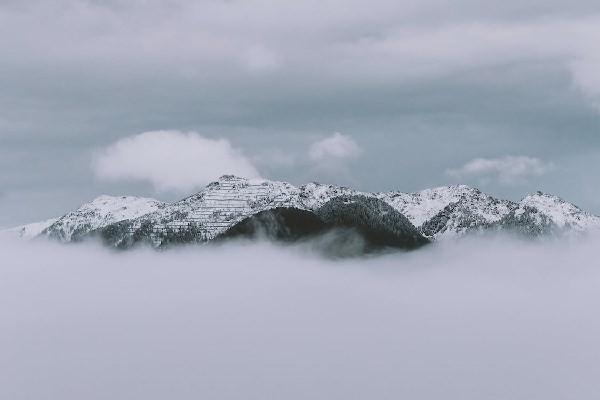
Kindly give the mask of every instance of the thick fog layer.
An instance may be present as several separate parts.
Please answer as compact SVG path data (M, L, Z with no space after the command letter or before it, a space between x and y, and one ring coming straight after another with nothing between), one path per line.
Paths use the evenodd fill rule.
M600 356L600 282L599 241L590 239L577 243L519 243L502 239L439 244L419 251L352 260L325 260L301 247L280 248L265 244L240 244L159 252L142 250L118 253L90 245L63 246L45 243L0 242L0 399L33 399L387 399L595 399L600 391Z

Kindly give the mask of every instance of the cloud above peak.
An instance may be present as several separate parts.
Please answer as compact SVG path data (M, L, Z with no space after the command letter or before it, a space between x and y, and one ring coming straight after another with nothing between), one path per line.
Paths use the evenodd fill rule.
M172 130L146 132L121 139L99 152L92 163L92 168L97 178L108 181L145 181L150 183L159 191L187 192L199 187L224 174L233 174L248 177L260 177L259 173L250 160L226 139L215 139L204 137L195 132L184 132Z
M356 142L350 136L335 132L334 134L318 141L314 142L310 147L309 152L309 156L311 160L319 162L323 161L336 159L337 160L356 158L362 154L362 150Z
M553 164L545 162L538 158L523 156L507 156L498 158L477 158L470 161L458 168L446 170L446 174L457 179L469 179L474 178L483 183L492 181L496 181L504 185L512 185L521 183L532 177L542 176L554 168Z

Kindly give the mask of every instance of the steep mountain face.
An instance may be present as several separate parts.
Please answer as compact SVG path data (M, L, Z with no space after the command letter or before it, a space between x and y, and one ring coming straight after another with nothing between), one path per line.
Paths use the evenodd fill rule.
M489 229L515 231L534 236L545 234L582 233L600 227L600 219L557 197L540 193L527 196L518 203L494 198L476 189L461 185L428 189L415 193L390 192L378 193L359 192L350 188L311 183L297 187L286 182L247 179L226 175L193 195L174 203L163 203L154 199L102 196L63 216L49 225L41 224L22 229L25 237L34 236L41 227L41 234L64 242L75 241L90 235L99 235L111 246L128 247L139 242L147 242L154 246L193 241L204 242L213 239L246 218L268 210L286 208L316 212L333 199L354 196L376 199L403 216L423 235L433 240L443 240ZM380 208L379 213L390 212Z
M405 249L414 249L430 242L412 225L408 219L385 202L376 198L359 195L341 195L330 200L313 212L296 208L278 208L261 211L237 223L215 238L221 240L236 238L268 238L275 241L294 242L301 240L314 239L306 243L325 255L338 257L357 256L388 248Z
M364 195L373 196L373 194L360 192L350 188L331 185L319 184L313 182L300 186L299 200L299 204L303 207L310 210L315 210L321 207L332 199L341 196Z
M547 235L560 235L564 232L554 223L550 217L539 210L535 208L524 205L519 205L499 221L489 226L490 230L499 231L512 232L527 237L537 237ZM569 231L563 231L566 233Z
M464 185L457 185L455 186L442 187L427 189L414 193L405 193L396 191L384 193L377 193L375 196L389 204L408 218L416 227L420 227L449 205L458 201L464 197L469 197L476 190Z
M419 247L429 242L414 226L405 216L388 204L377 198L360 195L344 195L331 199L316 211L316 215L329 225L336 227L355 229L365 240L366 246L365 250L389 247L411 249Z
M282 207L291 207L304 209L300 201L300 189L288 183L262 180L250 180L227 175L208 185L196 194L146 214L119 223L117 227L106 226L101 234L108 243L121 247L143 240L157 247L169 243L180 233L186 235L194 234L197 241L209 241L243 219L262 211Z
M102 234L111 243L116 239L119 246L132 242L132 237L141 238L155 246L160 246L169 242L176 232L194 232L199 242L211 240L245 218L266 210L277 208L294 208L302 210L314 210L334 197L346 193L356 193L352 190L331 185L308 184L300 187L296 187L286 182L247 179L226 175L211 183L197 193L180 201L168 205L158 210L124 222L117 229L111 228L111 234ZM112 232L117 231L117 236Z
M556 196L537 192L538 193L527 196L519 203L519 208L515 211L519 213L521 208L528 207L538 210L542 214L546 216L557 226L562 229L564 228L582 232L591 229L600 227L600 217L588 213L583 211L578 207Z
M103 195L82 206L58 219L42 231L41 234L64 242L78 241L94 230L101 228L120 221L133 219L157 210L164 208L166 204L157 200L130 196L124 196L118 197Z
M462 187L460 197L450 203L440 211L421 225L420 229L423 234L428 237L438 239L450 238L464 235L471 232L480 231L495 223L500 220L508 214L516 207L515 203L505 200L499 200L483 193L477 189L465 187Z
M9 235L9 236L26 239L31 239L39 235L46 229L58 220L58 218L53 218L47 220L19 226L2 231L2 233Z
M583 211L578 207L556 196L537 192L524 198L505 216L492 227L498 230L507 230L530 236L538 236L551 234L566 235L580 234L600 229L600 218Z

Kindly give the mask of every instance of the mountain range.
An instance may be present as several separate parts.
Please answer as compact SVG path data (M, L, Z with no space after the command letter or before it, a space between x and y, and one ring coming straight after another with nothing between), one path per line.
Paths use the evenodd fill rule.
M414 193L395 192L362 192L347 187L314 183L296 186L286 182L250 179L225 174L198 192L177 202L168 203L148 198L125 196L116 197L103 195L58 218L13 228L8 231L24 238L45 237L64 242L76 242L91 237L101 238L108 245L119 248L128 248L138 243L145 243L158 248L174 244L196 242L200 243L234 237L248 237L263 235L276 240L297 240L335 230L356 233L363 238L366 248L381 247L415 248L428 242L459 238L469 234L488 232L514 232L525 237L580 235L600 228L600 217L590 214L556 196L539 192L528 195L518 202L495 198L469 186L461 185L433 188Z

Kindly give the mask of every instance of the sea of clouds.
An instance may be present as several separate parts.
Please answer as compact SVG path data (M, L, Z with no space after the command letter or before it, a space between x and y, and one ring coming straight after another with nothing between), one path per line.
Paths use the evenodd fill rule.
M5 399L352 399L594 399L598 395L600 370L600 271L598 237L575 242L520 242L505 238L486 238L436 244L414 252L338 260L324 259L307 246L280 247L266 243L237 243L176 249L160 252L144 249L117 253L92 244L62 245L38 241L28 243L0 240L0 398Z

